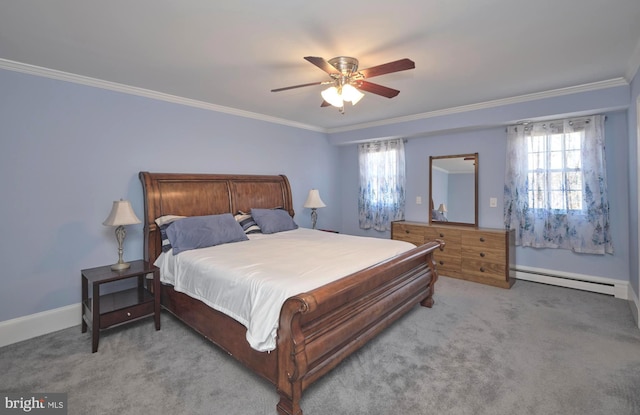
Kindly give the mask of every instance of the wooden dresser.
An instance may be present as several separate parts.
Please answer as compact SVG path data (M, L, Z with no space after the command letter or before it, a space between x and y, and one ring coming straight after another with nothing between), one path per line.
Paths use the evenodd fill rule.
M391 238L406 241L418 245L436 239L445 241L445 248L435 252L434 258L436 262L438 273L445 276L463 279L509 289L515 283L515 231L495 229L458 226L442 226L419 222L399 221L392 223Z

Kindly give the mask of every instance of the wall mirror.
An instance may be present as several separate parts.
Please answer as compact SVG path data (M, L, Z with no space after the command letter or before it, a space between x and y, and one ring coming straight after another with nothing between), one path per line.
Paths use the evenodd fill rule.
M431 156L429 161L430 167L430 183L429 196L431 212L429 222L433 224L444 225L453 225L478 226L478 172L479 166L478 153L469 154L442 156Z

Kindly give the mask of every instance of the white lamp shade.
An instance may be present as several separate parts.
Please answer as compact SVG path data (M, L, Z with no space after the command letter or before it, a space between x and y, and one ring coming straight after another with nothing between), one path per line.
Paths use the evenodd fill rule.
M447 211L447 209L445 204L440 204L438 208L438 211L442 213L448 212Z
M108 217L107 217L103 223L103 225L108 226L115 226L136 224L141 223L135 214L133 210L129 201L120 199L122 200L112 202L113 204L112 209Z
M351 102L353 106L358 103L364 96L364 94L350 84L345 84L342 89L342 97L344 101Z
M308 197L304 205L305 208L319 208L326 207L326 206L320 197L319 192L317 189L311 189L309 193Z
M331 87L326 89L321 92L321 94L324 100L333 106L339 108L343 107L343 97L339 94L338 89L334 86Z

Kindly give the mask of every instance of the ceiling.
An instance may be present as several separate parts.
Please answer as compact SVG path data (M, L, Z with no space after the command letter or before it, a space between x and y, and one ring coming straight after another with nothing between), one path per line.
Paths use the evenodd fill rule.
M33 66L147 90L204 103L215 109L330 132L378 122L546 91L618 79L629 81L640 65L640 0L460 0L402 0L375 2L361 0L304 2L299 0L258 1L172 0L118 0L103 2L80 0L22 0L0 2L0 67ZM323 71L302 59L307 55L329 59L338 56L355 56L365 68L404 58L413 59L416 69L372 78L373 82L402 91L397 97L389 99L368 93L356 106L347 105L343 115L335 107L321 108L320 85L273 93L270 89L330 79Z

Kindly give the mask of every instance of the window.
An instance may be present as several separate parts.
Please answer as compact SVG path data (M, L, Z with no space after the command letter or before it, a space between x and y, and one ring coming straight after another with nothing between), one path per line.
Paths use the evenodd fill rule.
M604 145L604 116L596 116L512 126L507 129L507 164L505 180L505 227L516 229L516 244L523 246L570 249L576 252L601 254L613 252L610 230Z
M403 139L359 144L359 154L360 185L359 192L359 220L360 228L365 229L373 228L380 231L390 230L390 222L404 219L405 199L405 160Z
M527 137L528 145L528 181L530 185L528 189L529 205L537 209L549 209L557 212L582 211L582 192L583 186L581 166L581 139L583 132L572 132L567 134L534 135Z

